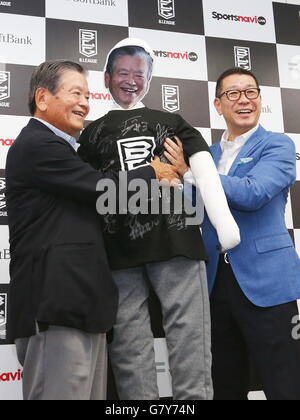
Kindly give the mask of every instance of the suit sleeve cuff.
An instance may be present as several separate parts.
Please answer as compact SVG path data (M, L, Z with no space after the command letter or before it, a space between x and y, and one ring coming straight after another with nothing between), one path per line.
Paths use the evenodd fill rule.
M144 179L149 185L151 182L151 180L156 180L156 174L154 169L152 166L148 165L148 166L138 168L134 170L130 171L128 171L128 182L129 182L134 179Z

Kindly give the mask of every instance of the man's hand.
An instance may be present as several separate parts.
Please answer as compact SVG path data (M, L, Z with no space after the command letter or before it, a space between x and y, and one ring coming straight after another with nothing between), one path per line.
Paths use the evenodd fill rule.
M164 154L166 157L172 164L176 169L178 173L182 176L187 172L189 168L186 163L184 157L182 143L176 135L175 138L177 142L177 144L173 141L171 139L167 138L164 144L164 146L166 150Z
M154 161L152 161L150 165L154 168L156 174L156 178L160 181L164 180L169 182L170 183L175 181L175 185L177 180L179 180L179 176L177 172L175 167L171 165L163 163L160 161L159 157L155 157Z

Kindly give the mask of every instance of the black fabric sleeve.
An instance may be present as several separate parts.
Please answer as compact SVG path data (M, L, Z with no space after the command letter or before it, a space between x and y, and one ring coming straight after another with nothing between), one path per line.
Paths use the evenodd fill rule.
M210 153L209 147L207 143L199 131L194 128L183 119L180 115L176 115L177 119L177 123L176 134L181 140L183 144L183 149L186 156L190 157L196 153L205 151Z
M97 133L97 126L99 125L95 122L89 125L81 134L78 142L79 142L80 146L77 152L81 159L85 162L89 163L93 168L98 169L101 167L101 160L99 154L97 154L96 146L97 142L95 136Z
M29 182L41 190L57 196L82 202L95 202L99 194L96 190L96 186L99 180L108 178L114 180L118 192L119 180L118 173L103 174L103 172L94 170L90 165L82 161L75 151L71 150L69 145L62 139L51 135L38 142L35 142L30 151L30 159L32 165L27 166L27 175L29 178ZM128 173L128 183L133 179L139 177L144 179L148 182L150 187L151 180L156 178L154 169L149 166Z

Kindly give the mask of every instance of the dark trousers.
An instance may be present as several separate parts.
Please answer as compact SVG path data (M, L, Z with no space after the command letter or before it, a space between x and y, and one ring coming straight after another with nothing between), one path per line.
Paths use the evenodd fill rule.
M213 359L212 372L215 396L215 400L246 400L250 387L250 378L249 359L253 360L266 396L270 400L300 400L300 339L291 332L295 326L295 318L298 314L297 301L273 307L263 308L256 306L249 301L242 291L235 277L230 265L225 263L221 255L215 284L211 298L212 334L212 353Z

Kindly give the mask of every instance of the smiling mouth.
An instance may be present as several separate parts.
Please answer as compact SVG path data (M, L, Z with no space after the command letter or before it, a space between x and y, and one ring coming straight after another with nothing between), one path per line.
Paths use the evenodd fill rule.
M122 88L120 89L127 93L134 94L138 92L138 89L128 88Z
M245 115L253 113L253 110L245 109L243 110L241 110L237 111L237 114L240 115Z
M85 118L85 115L87 115L83 112L77 111L73 111L74 114L81 117L81 118Z

